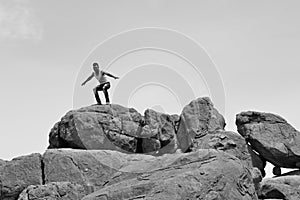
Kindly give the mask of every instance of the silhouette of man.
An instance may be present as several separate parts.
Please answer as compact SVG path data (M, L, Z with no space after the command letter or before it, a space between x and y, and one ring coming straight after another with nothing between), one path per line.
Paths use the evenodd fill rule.
M108 76L116 79L120 78L109 73L99 69L99 67L98 63L93 63L93 70L94 70L90 76L81 84L83 86L94 77L98 80L100 84L93 89L93 91L97 102L100 106L102 104L99 96L98 91L103 91L106 100L106 104L110 103L108 92L107 90L110 88L110 83L107 79L106 76Z

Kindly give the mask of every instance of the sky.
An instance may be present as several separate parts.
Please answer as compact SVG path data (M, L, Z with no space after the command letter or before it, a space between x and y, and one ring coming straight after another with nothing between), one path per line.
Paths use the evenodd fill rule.
M33 0L0 0L0 73L1 109L0 159L9 160L17 156L38 152L43 153L48 145L48 135L52 127L69 110L96 103L92 94L92 89L97 83L94 79L83 88L79 85L91 72L91 61L97 61L112 74L120 76L119 80L111 80L112 86L109 90L112 102L136 108L142 113L144 109L151 108L173 114L179 114L183 106L196 97L212 95L215 106L226 118L227 130L236 131L235 115L243 111L252 110L275 113L280 115L296 128L300 129L300 123L298 115L300 97L299 93L300 33L300 1L267 0L241 1L237 0L217 1L140 0L123 1L77 0L47 0L43 1ZM159 45L165 42L166 48L145 48L144 41ZM135 47L140 42L143 48L126 53L126 48ZM180 46L183 50L180 55L172 53L175 49L180 51ZM186 61L179 55L188 56ZM121 56L112 62L112 57ZM193 66L189 61L199 64Z

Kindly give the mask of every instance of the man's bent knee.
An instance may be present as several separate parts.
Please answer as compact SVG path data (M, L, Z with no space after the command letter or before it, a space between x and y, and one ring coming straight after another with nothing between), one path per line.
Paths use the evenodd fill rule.
M107 90L111 87L109 86L111 85L108 84L104 85L103 89L106 90Z

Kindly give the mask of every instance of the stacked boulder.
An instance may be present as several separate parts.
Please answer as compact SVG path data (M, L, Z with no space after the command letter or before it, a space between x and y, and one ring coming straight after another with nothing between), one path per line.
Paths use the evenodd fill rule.
M225 199L253 200L257 199L257 193L263 194L260 187L261 175L259 170L253 167L257 161L253 157L260 159L261 155L256 152L249 153L249 141L236 133L225 130L225 119L214 107L210 99L205 97L194 100L184 107L180 116L161 113L148 109L142 115L134 109L115 104L109 105L93 105L68 112L51 130L49 136L49 147L43 155L37 154L16 158L10 161L0 161L0 200L11 200L74 199L82 199L86 200L97 199L204 199L210 200ZM260 169L264 169L263 160L261 164Z
M145 110L144 117L133 108L126 108L116 104L109 105L95 105L68 112L52 129L49 136L49 149L58 148L72 148L76 149L103 150L114 150L127 153L158 153L157 151L168 145L174 148L169 150L171 153L175 151L176 137L175 133L178 125L179 116L160 113L150 109Z
M242 112L236 116L236 123L238 131L246 140L253 162L254 166L258 167L263 174L265 174L264 169L266 161L271 163L275 166L273 169L273 173L277 177L270 178L266 178L261 182L259 191L258 192L259 197L263 199L268 199L272 198L289 200L300 199L300 180L299 171L291 172L290 173L281 175L281 168L300 168L300 133L283 118L275 114L249 111L247 112Z

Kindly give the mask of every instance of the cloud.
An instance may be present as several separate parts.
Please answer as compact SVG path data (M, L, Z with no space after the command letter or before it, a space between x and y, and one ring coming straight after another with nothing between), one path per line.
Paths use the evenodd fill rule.
M18 0L4 0L0 2L0 39L28 39L39 40L42 38L42 34L43 30L41 25L34 14L34 9L30 6L30 2L25 0L22 1Z

